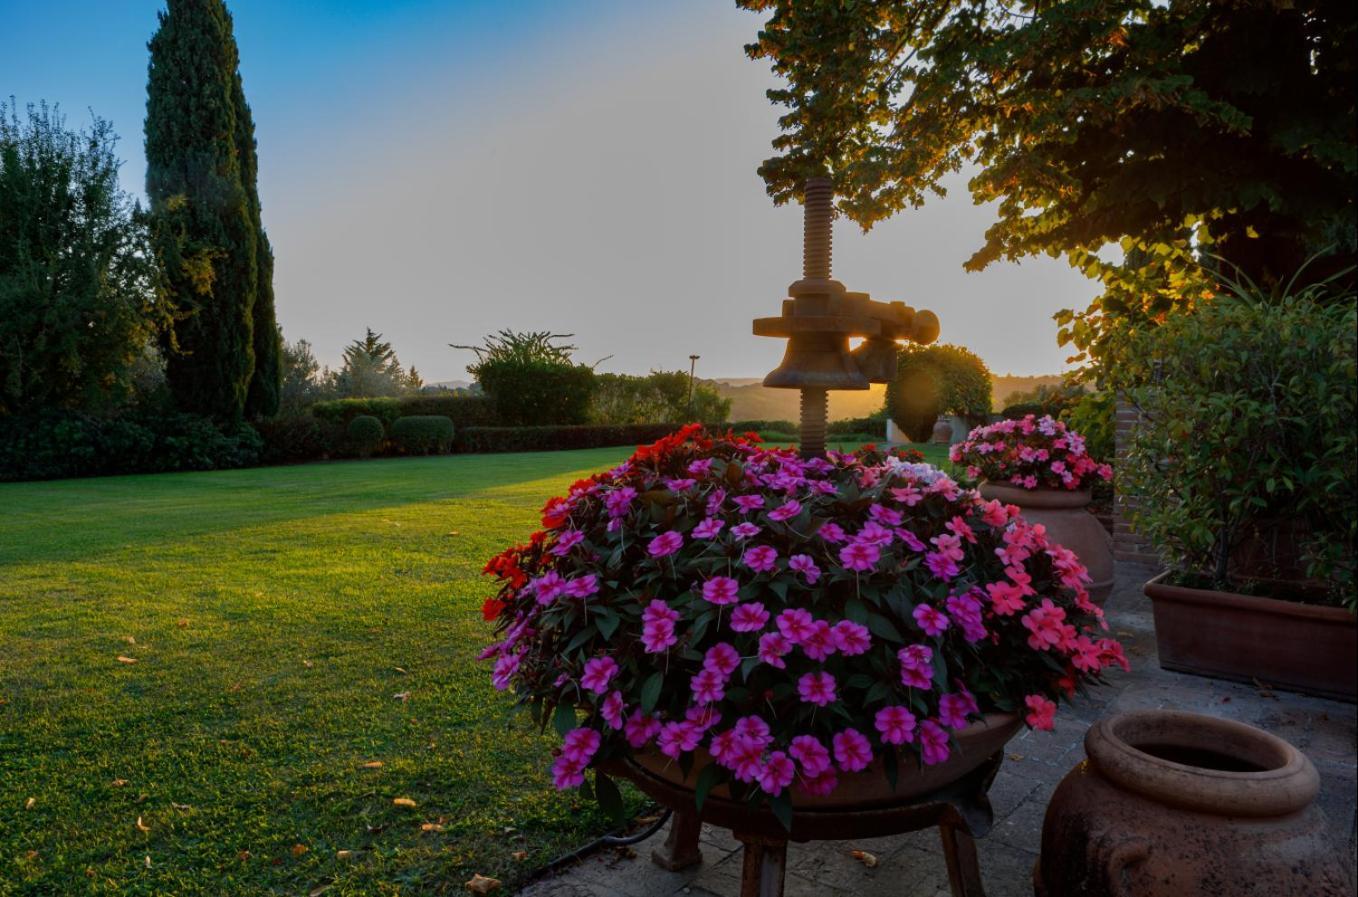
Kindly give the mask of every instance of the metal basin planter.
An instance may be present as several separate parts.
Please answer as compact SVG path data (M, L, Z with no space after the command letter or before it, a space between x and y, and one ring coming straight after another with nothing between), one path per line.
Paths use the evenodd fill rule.
M979 491L985 498L1019 506L1026 521L1045 527L1052 540L1073 551L1088 570L1092 581L1088 586L1090 600L1101 606L1112 591L1114 577L1114 561L1109 533L1088 510L1091 499L1091 490L1070 490L1042 488L1031 490L987 481L980 484Z
M1135 895L1139 897L1275 897L1282 894L1339 897L1353 893L1345 856L1329 839L1324 815L1313 803L1320 779L1310 760L1284 740L1242 723L1194 714L1159 710L1120 714L1096 723L1085 736L1087 760L1068 773L1053 795L1043 825L1041 856L1033 874L1037 897L1097 897L1101 895Z

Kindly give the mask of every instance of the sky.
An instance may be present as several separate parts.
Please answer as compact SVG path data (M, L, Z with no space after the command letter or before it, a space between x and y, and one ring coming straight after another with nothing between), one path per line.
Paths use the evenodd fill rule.
M777 314L788 285L800 277L801 207L772 205L756 172L777 133L777 112L763 92L777 83L765 63L743 55L761 20L726 0L441 0L231 0L245 89L256 123L264 222L274 248L277 313L287 339L309 339L321 361L335 366L344 345L372 326L429 382L464 379L472 353L452 349L504 328L572 333L578 359L618 373L685 368L696 353L699 377L761 377L780 362L783 341L751 336L751 318ZM973 204L959 175L945 197L879 224L866 234L844 219L835 224L834 276L849 288L936 311L945 341L968 346L997 373L1050 374L1066 367L1051 314L1087 305L1097 288L1059 259L1036 258L968 274L961 268L995 214ZM146 42L155 29L159 0L0 0L0 96L59 104L73 126L86 124L92 109L120 133L121 178L129 193L143 196Z

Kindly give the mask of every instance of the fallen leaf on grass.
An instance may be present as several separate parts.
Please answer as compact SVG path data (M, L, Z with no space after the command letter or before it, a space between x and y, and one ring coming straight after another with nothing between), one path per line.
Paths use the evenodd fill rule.
M183 629L188 627L189 623L188 619L184 618L180 618L180 619L176 621L176 627Z
M408 674L408 671L406 669L399 666L396 666L392 669L402 674Z
M171 802L172 808L179 810L187 811L192 809L191 805L177 803Z
M364 769L381 769L384 765L383 761L375 761L377 760L367 762L362 765Z
M239 682L234 682L227 686L227 692L232 693L239 692L243 685Z
M393 805L400 807L413 808L417 806L417 803L412 799L405 797L398 797L393 799Z
M129 664L134 664L138 663L138 659L123 655L119 655L116 659L118 663Z
M526 850L519 850L513 852L511 855L514 860L521 862L526 860L528 855Z
M30 796L25 803L25 809L28 810L33 808L36 804L36 798Z
M332 883L319 886L313 889L309 892L308 897L317 897L330 889L333 885Z
M437 823L423 823L421 826L421 831L428 832L440 832L444 831L444 825Z
M136 822L136 828L143 833L149 832L151 830L149 826L145 824L142 817L138 815Z
M459 531L453 530L455 531L450 531L445 535L452 536L458 536L460 535L460 531Z
M129 783L126 779L116 778L110 783L112 787L118 788L126 786Z
M304 668L310 669L314 667L314 663L312 661L304 659L302 662Z
M152 861L149 855L146 855L144 861L145 867L149 869L152 868Z
M125 641L129 644L134 645L136 644L136 638L130 635L125 637Z
M248 861L251 857L251 852L248 850L240 850L237 855L237 859L242 862Z
M477 895L486 895L498 890L501 886L501 882L497 879L492 878L476 873L465 885L466 889L471 893Z
M26 859L31 860L36 860L39 856L39 852L36 850L29 850L25 855Z
M296 857L300 857L310 850L307 846L300 843L295 843L291 849L292 856Z
M393 694L393 699L399 700L403 702L408 700L411 694L412 693L408 691Z
M861 850L853 850L849 852L853 858L859 861L867 868L875 868L878 864L878 859L874 854Z
M353 855L353 851L345 849L342 849L337 851L336 855L337 859L344 860L351 858Z

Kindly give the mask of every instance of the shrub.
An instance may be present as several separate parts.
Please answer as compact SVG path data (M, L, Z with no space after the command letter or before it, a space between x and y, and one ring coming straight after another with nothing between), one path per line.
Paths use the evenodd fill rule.
M390 432L391 438L402 452L409 454L445 453L451 450L454 438L454 426L452 420L446 416L432 415L411 415L398 418L392 426Z
M897 375L887 386L886 407L891 418L912 441L923 442L929 439L938 416L943 413L959 415L973 424L984 422L991 410L991 375L983 362L973 353L963 347L947 344L924 346L909 344L898 350Z
M1084 436L1087 452L1097 460L1107 462L1112 460L1115 454L1116 420L1116 395L1110 391L1083 394L1063 411L1059 418Z
M1059 419L1087 393L1085 387L1078 383L1062 382L1057 384L1040 384L1033 389L1017 391L1009 396L1007 405L1000 415L1008 419L1020 419L1028 414L1032 414L1038 417L1048 416Z
M482 388L493 401L497 421L508 426L570 425L585 423L588 418L590 401L595 387L595 374L589 367L581 365L540 362L488 362L478 366L476 376Z
M831 435L846 435L869 434L876 438L885 439L886 435L885 426L885 418L866 417L864 418L854 418L830 422L827 427L827 433Z
M1144 417L1120 466L1120 480L1139 501L1133 520L1178 574L1226 591L1247 591L1263 579L1309 579L1324 587L1326 601L1354 605L1354 545L1358 535L1358 444L1354 423L1358 400L1354 294L1336 298L1320 286L1274 300L1250 288L1231 284L1231 291L1140 336L1139 350L1153 361L1156 380L1132 393Z
M336 422L320 419L305 412L284 414L258 422L255 426L263 441L262 463L269 464L297 463L321 459L337 454L342 446L344 428Z
M712 422L710 428L714 431L724 431L728 428L738 434L749 432L776 432L795 433L799 430L797 422L786 420L745 419L726 423Z
M1045 413L1041 402L1019 402L1008 405L999 412L1002 418L1008 420L1021 420L1029 416L1042 417Z
M362 458L367 458L380 447L384 439L384 430L382 422L376 416L361 414L351 419L346 430L348 448Z
M522 427L471 427L459 429L457 441L458 451L481 453L559 450L642 444L653 441L675 431L676 424L643 424L611 426L597 425Z
M495 415L493 402L485 396L443 395L435 393L400 397L354 398L316 402L310 410L319 420L335 422L345 426L357 415L364 414L377 417L388 429L399 417L421 415L437 415L449 418L457 429L469 426L492 426L500 423Z
M722 398L711 382L694 381L690 402L689 373L684 371L653 371L645 376L609 373L598 375L589 413L589 422L599 424L626 424L691 421L695 420L721 423L729 415L731 400Z

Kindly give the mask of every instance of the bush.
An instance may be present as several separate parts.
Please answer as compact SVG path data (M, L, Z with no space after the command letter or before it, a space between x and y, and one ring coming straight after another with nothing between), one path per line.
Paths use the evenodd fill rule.
M720 423L714 423L708 428L715 432L724 432L728 429L738 434L749 432L779 432L796 433L798 429L798 423L790 420L777 420L745 419L724 424Z
M477 453L561 450L642 444L652 442L674 432L678 427L672 424L611 425L520 427L470 427L461 429L458 434L457 445L459 451Z
M264 464L296 463L321 459L335 455L340 451L343 441L344 428L336 422L321 420L308 413L282 414L255 424L264 444L261 460Z
M645 376L609 373L597 375L597 381L590 407L589 421L596 424L628 424L689 421L693 420L714 422L718 425L729 416L731 401L722 397L711 382L694 381L691 399L689 393L689 373L684 371L653 371Z
M1116 418L1116 396L1110 391L1083 394L1062 413L1060 419L1084 436L1087 450L1092 457L1103 462L1111 462L1115 454Z
M1002 418L1008 420L1021 420L1030 415L1037 417L1048 416L1039 402L1031 401L1029 402L1019 402L1008 405L999 413Z
M947 344L921 346L912 344L901 347L898 353L897 376L887 385L886 408L892 419L911 440L918 442L928 441L938 416L943 413L959 415L974 425L985 421L991 410L991 374L978 356L963 347Z
M412 415L398 418L390 430L391 439L404 454L420 454L443 453L450 451L454 440L454 426L452 420L446 416L432 415Z
M246 425L224 431L202 416L174 413L104 417L72 412L51 411L32 416L0 418L0 480L31 480L104 475L237 468L257 463L264 445L258 433Z
M385 435L382 422L375 416L363 414L356 416L350 420L346 430L348 448L362 458L367 458L381 446Z
M1139 351L1154 361L1155 381L1132 393L1145 417L1119 470L1120 483L1139 500L1133 522L1156 546L1172 569L1188 580L1231 592L1263 588L1283 598L1262 580L1307 578L1323 587L1327 601L1354 605L1354 545L1358 535L1358 444L1354 423L1358 402L1355 298L1348 292L1338 300L1319 287L1275 300L1236 285L1233 291L1140 335Z
M334 422L346 427L354 417L364 414L378 418L389 429L397 419L405 416L436 415L449 418L457 429L469 426L492 426L498 424L492 400L484 396L422 394L404 397L352 398L318 402L311 406L311 413L321 420Z
M886 439L885 418L864 417L866 418L854 418L830 422L827 427L827 433L831 435L849 435L866 434L882 439Z
M597 380L592 369L586 366L566 363L502 361L484 363L478 366L476 375L483 390L493 400L497 421L508 426L572 425L583 424L588 418L590 404Z

